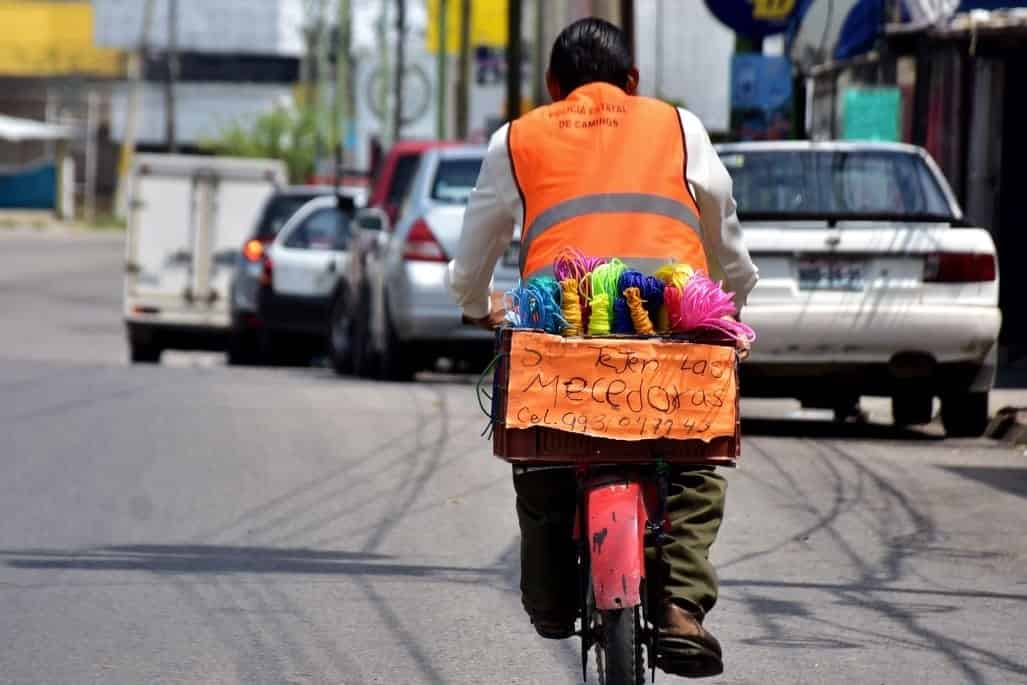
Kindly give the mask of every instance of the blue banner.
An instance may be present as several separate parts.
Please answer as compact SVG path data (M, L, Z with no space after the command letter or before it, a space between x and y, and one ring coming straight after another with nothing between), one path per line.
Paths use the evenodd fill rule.
M758 54L736 54L732 59L731 86L731 105L732 131L740 140L780 140L790 137L792 125L792 72L789 60L781 56L766 56Z
M57 172L55 163L48 162L16 171L0 171L0 209L55 209L57 198Z
M707 7L716 18L740 35L757 39L784 32L787 28L792 14L798 4L797 0L706 0Z
M881 32L885 18L885 9L881 0L860 0L851 10L847 16L843 25L833 52L833 58L837 60L844 60L870 51L874 46Z
M976 9L993 10L1020 7L1027 7L1027 0L1014 1L1008 0L963 0L958 9L959 12L966 12Z

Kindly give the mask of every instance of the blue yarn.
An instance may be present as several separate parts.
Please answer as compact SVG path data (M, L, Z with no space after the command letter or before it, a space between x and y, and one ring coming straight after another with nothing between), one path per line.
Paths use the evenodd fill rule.
M664 293L665 283L659 279L652 276L647 276L645 280L645 286L642 290L642 294L651 317L655 321L658 313L664 302Z
M639 289L643 301L647 310L654 321L663 302L663 291L665 286L663 282L652 276L647 276L638 271L630 270L624 272L619 281L618 286L621 293L628 288L635 287Z
M560 333L566 325L561 309L562 295L559 283L553 277L539 277L530 279L507 294L513 305L507 316L512 325L519 328L540 329L550 333Z
M634 325L630 313L626 299L622 296L618 296L614 301L613 308L613 318L611 328L612 332L616 334L630 334L634 333Z

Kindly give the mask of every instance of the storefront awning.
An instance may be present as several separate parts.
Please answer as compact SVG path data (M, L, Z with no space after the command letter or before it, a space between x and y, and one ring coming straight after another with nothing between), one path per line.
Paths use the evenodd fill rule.
M33 120L0 115L0 140L19 142L35 140L61 140L74 137L76 131L71 127L41 122Z

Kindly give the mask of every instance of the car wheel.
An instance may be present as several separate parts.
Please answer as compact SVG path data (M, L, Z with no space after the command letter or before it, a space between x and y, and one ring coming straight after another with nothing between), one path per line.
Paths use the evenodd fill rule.
M354 374L362 378L372 378L378 370L370 345L370 314L366 295L358 301L357 312L350 326L350 347L351 364Z
M134 340L130 342L130 359L132 363L138 363L155 364L159 363L162 354L162 350L155 342L143 342Z
M259 346L260 356L273 366L309 366L311 355L310 350L294 337L264 329L261 333Z
M328 342L329 356L333 370L339 375L346 375L352 371L351 339L352 340L350 319L347 314L347 302L343 296L339 295L335 300L332 306L329 321Z
M226 351L226 360L228 364L233 366L252 365L259 363L260 355L259 341L253 331L238 331L233 333Z
M386 310L386 332L382 354L379 359L380 367L380 377L386 381L407 382L412 380L419 369L413 348L399 340L389 315Z
M908 394L898 394L892 397L892 412L894 424L900 427L925 424L930 423L933 417L933 398L930 394L914 393Z
M847 396L838 398L830 404L834 417L834 421L838 423L844 423L851 419L862 420L864 417L860 405L860 400L859 396Z
M942 397L942 408L941 413L942 423L948 437L979 437L983 435L988 425L989 416L988 412L989 396L988 392L965 392L949 394Z

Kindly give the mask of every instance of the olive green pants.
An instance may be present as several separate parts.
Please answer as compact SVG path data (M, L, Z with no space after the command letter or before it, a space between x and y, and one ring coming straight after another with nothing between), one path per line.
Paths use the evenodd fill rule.
M577 497L577 483L572 469L515 472L514 482L521 535L521 587L523 604L529 615L559 621L574 620L578 606L578 575L573 531ZM651 607L669 598L702 617L711 610L717 600L718 584L715 571L708 558L709 549L714 542L723 517L727 481L712 467L685 467L673 471L669 482L667 509L673 541L663 545L661 558L657 560L656 549L647 549L646 570Z

